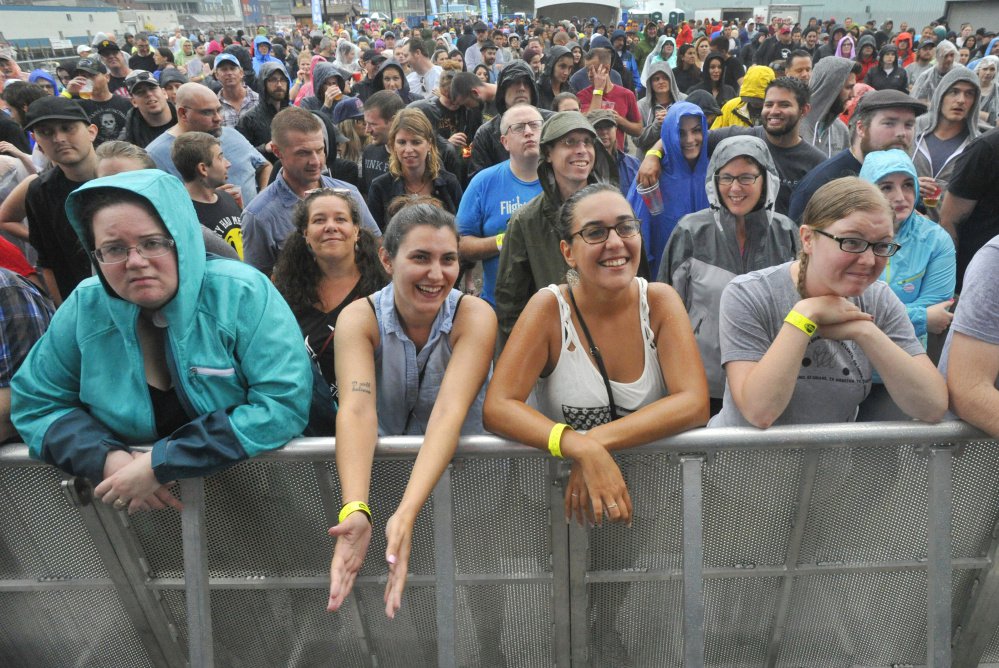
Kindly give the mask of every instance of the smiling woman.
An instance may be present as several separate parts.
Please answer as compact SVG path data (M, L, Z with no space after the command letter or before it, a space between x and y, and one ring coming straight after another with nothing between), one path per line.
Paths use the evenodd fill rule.
M933 423L941 419L947 407L946 385L916 337L903 304L878 277L899 246L894 242L893 213L881 191L856 177L844 177L819 188L808 204L799 233L802 247L798 260L734 278L722 293L720 326L721 362L727 374L723 408L708 426L757 426L854 421L859 405L871 390L872 372L876 369L897 406L910 417Z

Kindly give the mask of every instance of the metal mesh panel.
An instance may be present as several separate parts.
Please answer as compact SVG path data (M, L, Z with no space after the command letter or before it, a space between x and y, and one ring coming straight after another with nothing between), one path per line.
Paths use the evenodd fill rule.
M355 586L353 597L357 596L361 616L367 626L370 649L377 658L378 668L413 668L417 666L433 666L437 664L436 631L436 611L435 594L433 588L408 586L404 592L402 605L394 620L389 620L384 613L383 586L366 588L361 591Z
M765 664L767 644L771 631L782 580L778 578L752 578L754 579L724 580L709 579L705 581L705 620L706 636L705 657L707 665L720 666L760 666Z
M993 529L999 520L999 468L997 443L993 442L969 444L960 456L953 458L953 472L952 476L953 494L952 525L953 557L980 557L986 554L991 543Z
M144 668L152 665L115 592L110 590L49 591L0 594L0 664L10 668L50 666L73 666L77 668Z
M551 571L551 547L545 464L541 459L509 460L463 460L455 463L452 476L452 492L454 509L455 556L457 573L534 573Z
M634 515L632 527L606 522L600 527L589 531L590 549L588 570L639 570L680 568L682 564L682 494L679 468L664 455L630 455L615 457L623 474L632 500Z
M927 605L926 572L899 572L861 573L801 577L795 579L790 610L779 662L780 666L886 666L900 664L924 664L926 657Z
M553 621L551 615L551 587L547 585L512 585L508 586L459 586L456 591L457 613L457 665L471 667L498 666L515 666L519 668L544 667L552 666Z
M273 590L213 590L211 594L212 610L212 624L216 665L246 668L276 666L295 668L332 665L363 666L367 661L361 644L362 630L352 625L348 615L327 613L324 609L328 591L316 589L277 589ZM178 635L186 652L188 638L185 617L185 595L181 590L164 591L164 602L178 621Z
M766 451L748 452L729 451L720 453L703 467L703 487L704 567L750 568L765 565L784 565L786 550L796 512L803 454L799 451Z
M97 578L108 577L107 571L79 514L60 489L63 478L55 469L39 467L12 468L0 467L0 507L4 508L0 516L0 579L34 578Z
M588 639L589 665L595 668L615 666L639 666L651 668L670 666L682 666L682 585L680 581L665 582L603 583L587 586L590 604Z
M925 559L927 551L926 537L927 513L927 460L912 447L903 445L895 448L845 449L821 451L799 563L851 563Z

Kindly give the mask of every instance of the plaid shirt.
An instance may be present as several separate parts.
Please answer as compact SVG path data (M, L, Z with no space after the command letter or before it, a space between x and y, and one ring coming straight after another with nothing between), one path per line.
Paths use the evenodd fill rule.
M243 84L245 95L239 108L237 108L231 103L223 97L223 91L218 92L218 97L222 105L223 126L235 128L240 117L258 103L259 94Z
M53 305L36 286L8 269L0 268L0 387L9 387L11 378L23 362L34 344L46 330L54 312Z

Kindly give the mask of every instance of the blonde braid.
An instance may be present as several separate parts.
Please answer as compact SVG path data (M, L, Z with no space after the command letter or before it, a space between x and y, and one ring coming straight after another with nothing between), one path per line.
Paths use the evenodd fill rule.
M804 299L808 298L806 286L806 277L808 262L810 256L801 250L798 255L799 266L797 284L797 290L800 296Z

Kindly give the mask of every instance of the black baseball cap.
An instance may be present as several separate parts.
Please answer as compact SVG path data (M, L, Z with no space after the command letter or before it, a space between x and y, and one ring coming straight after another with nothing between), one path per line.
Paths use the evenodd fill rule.
M154 75L146 70L137 69L131 71L125 79L124 82L130 94L133 94L134 90L140 86L145 85L149 85L159 87L160 83L156 79Z
M107 74L107 68L98 59L92 58L81 58L76 64L73 70L73 75L75 75L79 72L83 72L91 74Z
M186 75L181 70L170 68L162 71L160 76L159 85L164 88L171 83L177 82L183 84L189 81Z
M497 46L491 40L487 40L481 44L480 48L480 52L488 50L492 50L497 51Z
M487 30L488 29L484 22L479 21L481 22L476 22L473 27L474 32L482 32Z
M121 50L117 43L109 39L104 39L93 45L99 55L104 56L113 54Z
M72 99L51 95L36 100L30 104L25 116L24 130L29 130L39 123L50 120L57 120L80 121L86 124L90 124L89 118L81 106Z

